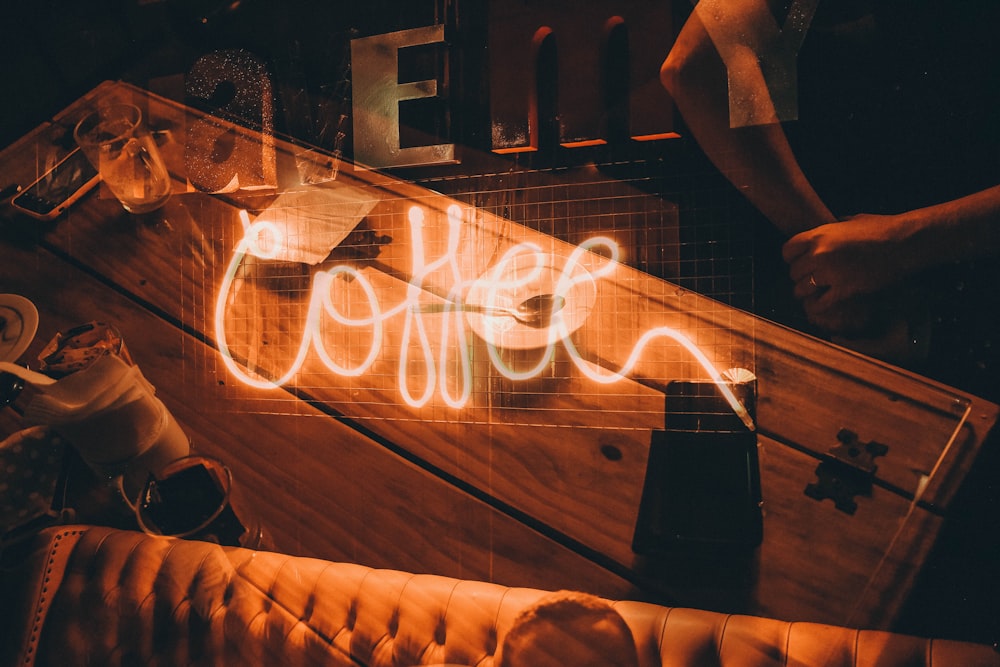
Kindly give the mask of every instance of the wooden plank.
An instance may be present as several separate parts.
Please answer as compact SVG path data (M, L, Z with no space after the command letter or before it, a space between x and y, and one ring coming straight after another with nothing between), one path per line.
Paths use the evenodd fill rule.
M575 587L614 597L628 597L634 585L407 461L349 427L299 401L296 414L263 414L242 411L238 402L210 377L183 367L204 353L202 344L126 298L41 249L19 248L4 242L0 247L0 278L5 290L30 298L40 310L40 332L23 359L32 359L58 330L97 318L117 324L144 375L157 387L157 393L192 438L195 450L219 457L231 466L249 504L270 532L278 549L291 553L359 562L370 565L493 581L507 585ZM8 409L2 423L7 429L18 426Z
M776 615L794 610L798 619L823 608L833 618L846 618L855 613L857 600L875 591L884 596L915 574L918 561L889 561L884 552L899 543L908 550L927 551L940 519L931 518L920 534L909 535L904 545L898 536L910 514L909 501L891 492L875 489L870 500L861 498L859 512L852 516L837 511L831 502L819 503L804 496L805 487L815 480L816 458L769 439L763 439L762 482L767 495L765 530L768 537L760 551L752 583L711 577L707 585L692 578L689 567L652 567L649 561L639 564L629 549L644 476L651 427L627 430L610 426L604 430L563 426L540 430L537 426L468 423L460 417L454 422L405 421L398 416L400 405L357 406L355 412L386 415L374 428L421 457L608 556L624 567L637 569L647 589L698 605ZM325 387L310 387L310 394L324 401L339 402L337 377L327 377ZM820 559L801 559L806 549L833 555ZM753 585L752 603L740 597L748 583ZM255 295L254 302L267 300L268 294ZM355 387L354 396L365 396L364 390ZM853 554L849 559L835 557L843 553ZM617 456L604 455L610 446ZM559 406L559 397L549 400Z
M414 412L399 401L395 357L382 357L380 371L361 381L336 378L311 359L295 387L328 408L346 410L361 426L443 473L555 530L641 578L643 595L673 595L694 605L741 610L803 620L881 622L891 616L935 536L939 519L908 502L920 476L931 477L925 499L944 507L996 417L995 406L723 306L622 266L611 279L598 281L598 306L574 339L592 363L619 364L642 331L669 324L689 333L713 355L713 363L753 367L759 379L767 537L750 581L704 586L634 557L629 548L651 430L662 424L662 378L694 376L699 370L675 348L651 348L634 373L637 380L601 391L566 372L538 381L532 390L520 392L486 368L487 403L463 413L435 403ZM94 197L72 211L46 237L45 242L200 337L213 338L214 302L226 264L243 231L234 207L217 197L187 194L175 197L161 215L138 218L125 215L115 202ZM813 479L817 458L833 444L838 429L854 426L862 438L889 442L890 452L878 469L883 482L852 518L803 496L803 487ZM234 382L211 349L185 339L179 353L182 377L208 394L214 420L267 412L294 432L308 428L314 411L280 391L252 392ZM396 236L371 267L384 269L379 288L396 294L412 271L412 258L405 250L406 204L412 200L439 211L448 200L381 175L342 169L343 178L378 188L384 199L370 219L374 230ZM464 241L473 249L503 230L501 243L490 245L492 255L515 241L532 240L566 253L567 245L486 216ZM154 123L171 128L165 152L174 169L183 172L184 111L166 101L148 98ZM302 304L259 291L260 302L287 324L267 334L287 338L284 349L294 349ZM423 285L431 295L447 293L449 275L430 275ZM293 491L299 474L321 485L324 477L305 464L284 482ZM34 145L22 141L9 156L23 169ZM424 227L429 246L440 249L444 232ZM484 269L479 259L461 265L471 279ZM253 196L239 203L263 209L270 196ZM510 564L533 572L537 563L528 558ZM289 286L301 285L301 279L285 276ZM322 496L309 495L319 508L325 504ZM288 352L269 353L280 363ZM824 558L802 557L811 553L831 554ZM283 349L276 338L269 349ZM211 422L198 427L212 433Z
M836 435L844 427L855 431L863 443L872 440L890 445L890 454L880 461L878 475L888 483L910 494L941 469L942 456L958 465L965 465L951 446L956 439L975 449L997 420L997 405L728 307L620 264L613 273L598 280L597 302L584 327L573 335L573 343L591 360L614 370L622 366L643 333L667 326L686 335L711 357L716 368L748 367L759 377L759 427L781 439L821 456L837 444ZM703 373L679 347L661 344L648 347L631 375L655 386L662 386L665 378L705 377ZM517 242L534 242L556 254L569 255L571 247L508 222L492 219L481 224L506 235L497 253ZM397 192L401 207L412 201L439 211L450 204L444 197L439 201L400 182L381 186ZM448 233L440 216L427 215L421 231L426 244L439 244ZM955 489L933 483L924 494L926 500L944 508ZM380 232L399 232L398 216L372 217ZM407 259L392 254L386 260L394 271L405 275L411 270ZM447 278L436 287L441 291L447 290Z

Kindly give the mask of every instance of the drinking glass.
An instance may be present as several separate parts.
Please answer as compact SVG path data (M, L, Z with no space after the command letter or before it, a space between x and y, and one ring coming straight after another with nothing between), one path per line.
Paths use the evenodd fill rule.
M236 507L232 472L229 467L217 459L202 455L190 455L175 460L160 470L150 475L134 506L138 526L148 534L169 536L214 542L226 546L239 546L256 549L266 548L268 541L254 514L244 506Z
M170 176L153 137L142 128L142 113L138 106L121 102L105 105L81 119L74 129L74 138L92 164L100 173L100 177L126 210L137 215L158 209L169 199L171 192Z

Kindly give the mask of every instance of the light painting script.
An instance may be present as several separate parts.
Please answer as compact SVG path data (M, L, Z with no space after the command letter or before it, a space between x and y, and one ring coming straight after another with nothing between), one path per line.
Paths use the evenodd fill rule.
M383 310L373 285L359 268L339 264L313 276L305 323L297 353L283 373L271 379L249 371L234 359L228 341L224 315L240 268L248 254L261 259L273 259L283 248L282 230L271 221L259 219L251 223L245 210L240 212L244 234L234 250L217 297L215 308L215 336L223 361L230 373L246 385L263 389L279 388L291 381L300 370L312 349L330 372L345 377L361 377L375 361L384 344L385 321L400 315L405 319L398 368L398 389L403 402L416 409L429 403L436 389L447 405L458 410L468 403L472 390L471 336L466 324L463 297L472 283L461 278L458 259L458 249L463 218L461 206L453 204L447 208L448 230L447 252L432 261L427 260L423 235L424 210L416 205L409 209L413 272L404 301ZM548 341L536 366L523 370L512 369L501 356L502 345L490 327L482 331L492 366L503 376L514 381L536 378L553 359L557 345L562 345L576 368L593 382L608 384L624 379L639 361L647 345L660 338L671 338L689 352L716 385L735 413L751 431L755 428L747 411L706 355L686 335L668 326L655 327L641 335L620 370L596 369L586 362L570 337L569 328L561 310L555 310L550 320ZM548 257L536 243L524 242L510 247L488 274L483 304L486 309L499 308L498 294L523 286L536 278ZM553 294L564 299L577 282L603 278L614 271L620 255L618 245L607 237L594 237L575 247L561 270ZM420 300L425 277L438 270L449 270L454 280L445 303L441 341L448 341L453 325L458 345L440 345L439 358L435 360ZM321 331L324 317L344 327L369 332L370 338L366 358L351 367L337 362L326 347ZM336 305L337 285L346 278L363 291L370 314L362 318L346 316ZM419 362L425 370L423 388L413 388L407 370L411 365L409 340L419 340ZM583 257L597 248L610 259L595 271L579 271ZM446 377L445 368L457 368L458 378ZM532 258L534 269L523 270L525 257ZM509 269L516 260L520 269L511 279ZM449 380L457 380L453 389Z

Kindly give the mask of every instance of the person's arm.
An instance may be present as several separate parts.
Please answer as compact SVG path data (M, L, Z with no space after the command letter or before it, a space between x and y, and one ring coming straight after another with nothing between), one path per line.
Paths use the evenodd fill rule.
M795 284L795 295L801 299L814 299L806 307L818 313L839 302L861 295L873 293L898 284L918 272L952 262L967 261L1000 254L1000 185L985 190L954 200L890 216L860 215L835 224L825 225L793 236L783 247L783 256L790 266L790 275Z
M835 221L835 217L821 200L800 168L781 125L776 121L736 128L731 127L729 105L729 72L696 7L684 25L661 68L661 81L671 94L690 131L705 153L722 173L781 231L790 236L807 229ZM749 46L736 48L729 44L730 67L757 99L768 98L769 92L757 65L758 58ZM745 21L748 31L753 29L754 13L766 8L763 0L727 0L725 21ZM744 35L745 30L729 27L725 32Z

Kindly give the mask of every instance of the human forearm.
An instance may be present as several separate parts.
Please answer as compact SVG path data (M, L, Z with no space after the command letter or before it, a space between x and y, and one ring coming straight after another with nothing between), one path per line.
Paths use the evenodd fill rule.
M818 227L793 236L783 247L783 257L788 263L796 297L807 299L821 292L817 305L824 307L861 295L874 293L904 282L909 276L952 262L966 261L1000 254L1000 185L954 200L893 215L860 214L843 221Z
M900 268L907 272L913 272L951 262L972 260L1000 254L1000 185L964 197L904 213L898 216L903 238L899 252L902 264Z
M817 195L796 161L781 125L776 122L734 128L730 126L727 69L698 15L694 11L685 24L661 69L661 82L671 93L689 129L705 153L728 179L780 230L789 235L835 220L834 216ZM753 53L747 50L745 72L754 70L756 60ZM761 78L758 84L760 96L769 94ZM736 67L738 63L730 62L729 67Z

